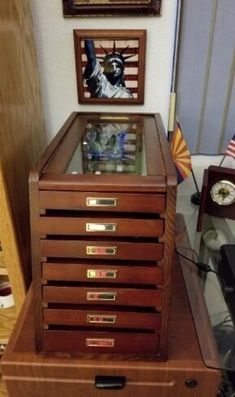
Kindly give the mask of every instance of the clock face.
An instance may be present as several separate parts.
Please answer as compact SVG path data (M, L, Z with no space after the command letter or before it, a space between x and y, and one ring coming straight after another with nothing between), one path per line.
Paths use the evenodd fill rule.
M210 194L213 201L217 204L221 206L228 206L234 203L235 201L235 184L230 181L226 180L219 180L211 187Z
M203 219L204 213L210 215L222 218L226 218L235 220L235 169L224 167L211 165L204 171L201 195L200 200L200 205L199 209L197 227L197 231L201 231L203 223Z

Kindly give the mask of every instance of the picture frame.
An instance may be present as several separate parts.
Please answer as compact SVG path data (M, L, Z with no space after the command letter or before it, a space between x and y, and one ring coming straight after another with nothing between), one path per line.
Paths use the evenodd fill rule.
M89 104L144 104L145 66L146 30L80 30L74 29L74 42L77 84L78 98L78 103Z
M80 17L113 16L161 16L161 8L162 0L63 0L63 17Z

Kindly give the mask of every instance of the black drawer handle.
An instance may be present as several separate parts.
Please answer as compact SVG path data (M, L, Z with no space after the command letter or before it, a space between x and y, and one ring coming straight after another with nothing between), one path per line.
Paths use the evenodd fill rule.
M125 387L126 378L123 376L96 376L95 379L95 384L96 388L100 389L115 390L121 389Z

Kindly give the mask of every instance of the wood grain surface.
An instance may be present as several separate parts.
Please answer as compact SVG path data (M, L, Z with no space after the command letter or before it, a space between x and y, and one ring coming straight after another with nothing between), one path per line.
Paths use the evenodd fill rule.
M0 319L0 341L6 343L12 330L25 297L26 288L30 285L31 275L30 246L29 219L28 178L29 170L40 154L46 144L46 137L43 119L39 81L31 17L30 0L1 0L0 5L0 73L1 77L0 94L0 137L1 147L0 170L0 237L4 261L4 267L2 257L0 263L0 274L8 275L15 302L15 307L1 312ZM4 388L1 388L0 396L5 396Z
M1 185L1 218L0 227L1 239L4 255L15 296L17 308L21 306L24 296L24 283L29 284L31 271L30 266L28 196L28 177L29 169L36 160L44 147L46 142L42 111L37 63L33 36L30 4L30 0L2 0L0 6L0 22L1 26L0 39L0 65L1 85L0 90L1 106L0 121L1 161L0 165Z
M0 397L6 397L8 396L5 385L3 382L1 375L0 376Z

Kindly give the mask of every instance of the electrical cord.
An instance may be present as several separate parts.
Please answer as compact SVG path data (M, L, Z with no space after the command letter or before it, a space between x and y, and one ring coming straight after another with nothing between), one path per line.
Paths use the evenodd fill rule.
M234 328L233 324L227 324L227 322L231 320L230 314L225 316L222 322L213 328L215 335L220 332L218 339L222 342L222 346L224 346L226 341L230 348L224 364L225 368L234 368L235 351L234 338ZM220 282L222 291L224 296L228 293L234 292L235 288L231 287L226 287L225 281L218 272L213 269L207 264L193 260L180 252L175 248L176 254L181 257L195 265L199 271L206 273L210 272L216 274ZM217 397L235 397L235 393L229 396L227 395L228 390L225 384L221 384L218 393ZM198 260L198 256L193 249L188 248L197 258ZM223 336L223 341L221 340Z
M201 262L197 262L181 253L175 248L175 252L178 253L176 254L182 257L186 260L194 264L198 269L199 270L206 273L212 272L218 275L219 276L217 272L214 270L208 265ZM194 253L193 249L192 252Z
M181 250L185 250L189 251L193 253L197 259L198 261L199 256L197 252L192 248L188 247L180 247Z
M234 292L234 288L230 287L226 287L226 283L225 282L219 273L210 267L209 265L202 262L197 262L181 253L175 247L175 253L176 251L177 255L192 263L196 266L198 270L207 274L208 273L212 273L216 274L218 278L221 283L222 290L224 294ZM190 250L194 253L195 254L194 250Z

